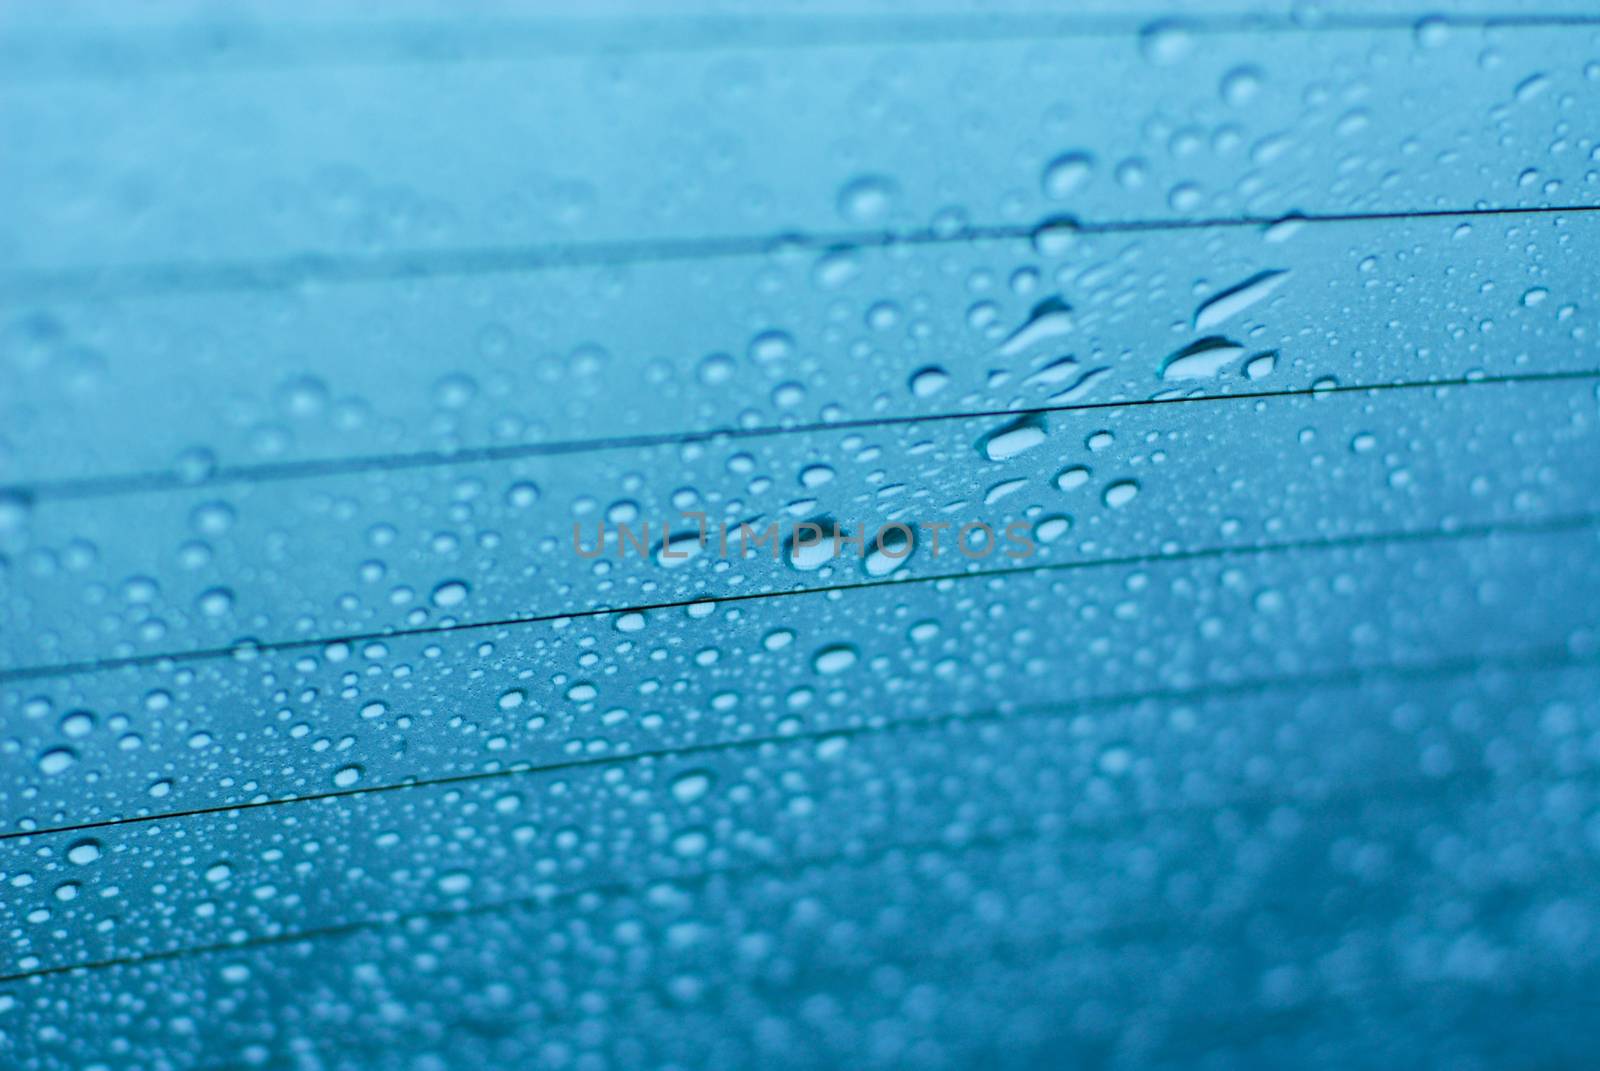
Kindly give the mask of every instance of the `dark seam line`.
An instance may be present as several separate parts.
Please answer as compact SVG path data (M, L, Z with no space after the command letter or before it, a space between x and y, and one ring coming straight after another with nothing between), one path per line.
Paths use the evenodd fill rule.
M273 290L307 284L418 280L439 277L519 273L549 269L707 259L845 247L880 248L1027 239L1049 226L1087 235L1260 227L1289 222L1314 224L1596 213L1600 205L1575 204L1555 206L1454 208L1381 212L1290 212L1279 216L1245 215L1224 217L1099 221L1053 216L1031 224L983 225L951 229L927 227L898 231L801 232L719 237L605 240L586 243L444 249L380 255L312 253L286 256L268 261L110 265L17 272L0 275L0 301L70 300L223 291Z
M1417 663L1343 667L1335 670L1229 682L1216 682L1189 688L1167 688L1030 703L1006 709L993 708L900 719L875 724L826 728L801 733L742 738L541 764L517 763L500 769L409 780L387 784L90 821L44 828L0 833L0 841L13 840L221 814L234 814L271 807L345 799L416 789L452 786L518 777L630 765L640 761L667 760L832 739L855 739L887 733L930 731L960 724L1009 723L1051 718L1087 709L1120 707L1149 701L1183 703L1290 688L1333 688L1358 685L1374 679L1414 680L1458 676L1487 668L1541 670L1595 665L1596 659L1577 655L1569 647L1554 645L1496 654L1456 657Z
M188 479L172 470L56 479L0 486L0 494L28 501L84 499L111 495L163 492L379 472L486 463L617 450L633 450L937 423L1166 406L1522 383L1539 384L1600 379L1600 369L1569 369L1553 371L1459 376L1441 379L1305 387L1217 394L1091 402L802 423L575 439L536 443L331 458L220 467L198 479Z
M1600 513L1588 512L1525 521L1503 521L1433 528L1290 540L1275 543L1201 548L1160 553L912 576L770 591L698 596L650 603L513 616L488 621L445 624L406 629L262 642L243 641L226 646L0 669L0 683L162 664L175 664L222 658L252 658L261 654L323 647L331 644L375 642L615 615L684 608L696 605L721 605L803 596L959 581L986 580L1025 575L1041 575L1088 569L1197 561L1244 555L1359 548L1369 546L1568 532L1595 526Z
M224 74L282 69L514 61L523 57L596 54L614 57L745 48L783 50L860 46L892 48L957 43L1008 43L1055 39L1124 37L1165 26L1194 35L1258 35L1413 31L1425 23L1449 29L1528 30L1600 26L1600 16L1556 13L1453 14L1419 11L1393 14L1330 13L1307 19L1276 12L1221 12L1213 14L1060 15L1022 13L774 17L703 16L647 22L650 32L626 41L604 36L615 27L632 24L621 19L471 20L462 27L473 36L450 39L451 24L409 21L369 27L333 26L331 31L357 30L343 35L345 42L412 50L386 55L351 55L347 43L338 52L271 48L285 41L262 36L227 37L238 30L223 24L216 33L199 35L183 26L198 48L182 37L171 43L190 48L157 47L112 54L107 68L104 45L124 28L99 26L64 43L76 53L96 53L100 66L48 68L0 84L23 85L70 79L126 79L129 75ZM209 62L193 53L220 43L223 47L257 49L258 55L231 56L224 62ZM299 27L268 23L268 31L293 32ZM189 66L175 71L172 64L187 61ZM573 31L594 35L585 41ZM546 36L530 39L531 30Z
M43 967L0 976L0 984L73 973L178 960L196 956L341 938L418 922L442 923L510 911L546 908L595 896L626 896L659 884L702 885L723 878L746 878L792 874L816 867L872 865L896 854L926 852L951 854L1028 842L1056 833L1055 824L1043 822L1007 832L956 840L931 838L785 860L762 861L677 876L663 875L635 881L616 880L550 894L459 907L393 912L345 923L224 942ZM1492 783L1492 770L1476 767L1431 781L1421 777L1376 779L1318 795L1245 795L1217 803L1140 808L1088 827L1103 828L1170 815L1215 813L1231 809L1271 807L1289 803L1332 810L1379 801L1401 800L1413 795L1423 801L1443 787ZM1065 820L1064 826L1081 830L1085 824Z

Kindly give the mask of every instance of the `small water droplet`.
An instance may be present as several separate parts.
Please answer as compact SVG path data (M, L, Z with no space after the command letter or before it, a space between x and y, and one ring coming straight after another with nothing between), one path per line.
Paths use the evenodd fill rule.
M1256 97L1262 86L1263 76L1259 68L1247 65L1234 68L1225 75L1220 85L1220 93L1223 100L1232 107L1243 107Z
M220 617L229 613L233 605L234 596L231 590L219 587L210 589L202 593L197 601L202 614L209 617Z
M440 891L447 895L459 895L469 891L473 883L472 876L465 871L450 871L439 877L437 884Z
M892 180L880 175L865 175L852 180L841 191L838 198L837 207L841 216L852 223L867 224L881 221L890 213L897 190Z
M1164 66L1177 63L1190 53L1193 43L1192 35L1182 23L1170 20L1164 20L1146 26L1140 33L1141 52L1148 61L1154 64Z

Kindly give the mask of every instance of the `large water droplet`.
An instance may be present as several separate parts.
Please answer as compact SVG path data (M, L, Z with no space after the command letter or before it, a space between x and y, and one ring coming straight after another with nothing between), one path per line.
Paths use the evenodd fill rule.
M1238 284L1208 299L1199 306L1194 317L1194 329L1207 330L1227 320L1269 296L1285 282L1288 272L1281 269L1269 269L1258 273Z
M1000 461L1012 458L1044 442L1047 436L1047 428L1043 416L1029 414L981 437L976 446L981 456L992 461Z
M784 544L783 555L785 562L798 571L815 571L835 558L835 536L847 535L831 517L820 516L811 518L796 525ZM852 553L854 548L845 548L840 544L845 553Z
M101 852L101 846L98 841L87 839L74 843L67 851L67 860L76 865L87 865L99 859Z
M704 797L711 788L713 777L709 771L701 770L693 770L678 775L671 784L671 793L676 801L682 804L690 804Z
M1163 380L1183 380L1212 378L1244 353L1244 347L1236 342L1216 336L1208 336L1181 349L1164 360L1160 373Z
M441 583L433 590L431 598L434 605L440 608L449 608L459 605L466 599L469 592L468 584L459 580L450 580Z
M1043 342L1069 333L1072 327L1070 308L1059 296L1053 296L1038 303L1031 312L1027 321L1003 341L996 351L997 355L1004 357L1016 356Z
M1113 483L1106 488L1103 498L1106 505L1113 508L1119 508L1131 502L1136 496L1140 487L1134 480L1124 480Z
M855 664L858 657L855 647L847 644L839 644L825 647L818 651L812 663L816 672L823 675L831 675L843 672Z
M1093 158L1089 153L1075 151L1058 156L1047 164L1042 177L1043 194L1052 199L1064 199L1085 185L1092 175L1094 166Z
M926 366L913 373L909 381L909 387L914 396L920 398L930 397L943 389L948 383L950 377L943 368L936 366Z

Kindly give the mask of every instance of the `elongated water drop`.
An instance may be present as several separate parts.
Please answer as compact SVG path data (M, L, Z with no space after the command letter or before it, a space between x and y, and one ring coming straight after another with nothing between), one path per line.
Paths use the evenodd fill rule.
M1045 341L1062 336L1070 331L1072 326L1070 307L1058 296L1053 296L1038 303L1031 312L1027 321L1003 341L995 352L1004 358L1016 356Z
M1270 269L1258 273L1246 280L1208 299L1199 306L1194 317L1194 329L1207 330L1227 320L1268 297L1284 283L1288 274L1287 270Z
M1182 380L1211 378L1244 353L1244 347L1236 342L1217 336L1208 336L1181 349L1168 357L1163 364L1160 373L1162 380Z

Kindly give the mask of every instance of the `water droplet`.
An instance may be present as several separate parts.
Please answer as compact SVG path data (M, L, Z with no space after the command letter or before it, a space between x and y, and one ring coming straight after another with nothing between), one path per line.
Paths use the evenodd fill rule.
M751 341L748 352L750 358L758 363L766 364L782 361L794 355L795 344L791 335L781 331L766 331L755 336Z
M1042 416L1030 415L1018 419L982 437L976 445L981 456L992 461L1008 460L1044 442L1047 436L1047 427Z
M1523 80L1515 89L1515 99L1520 102L1527 102L1535 99L1543 94L1550 86L1550 79L1542 73L1536 73Z
M1184 25L1175 21L1165 20L1146 26L1140 33L1140 45L1142 54L1151 63L1164 66L1179 62L1190 52L1193 43L1192 36Z
M1070 530L1072 522L1070 516L1056 514L1041 518L1035 527L1034 533L1039 542L1048 544L1056 541L1066 534Z
M714 353L705 357L700 363L697 370L697 378L704 386L715 386L728 381L736 373L736 365L732 357L724 353Z
M816 672L823 675L832 675L844 672L856 663L858 656L855 648L847 643L825 647L818 651L812 664Z
M814 488L822 486L832 481L836 475L833 468L824 464L816 464L805 467L799 475L800 484L807 488Z
M21 492L10 490L0 491L0 532L15 531L20 530L28 520L32 506L32 498Z
M218 587L207 590L200 595L197 602L202 614L209 617L219 617L228 614L232 608L234 596L230 589Z
M1417 43L1422 48L1429 49L1441 47L1449 38L1449 25L1444 19L1437 16L1428 16L1418 21L1414 30L1414 36Z
M1130 480L1124 480L1113 483L1106 488L1103 498L1106 505L1113 508L1119 508L1131 502L1137 495L1139 488L1137 482Z
M858 250L853 246L838 246L825 251L819 258L813 270L813 281L820 289L836 289L845 285L860 273L861 263Z
M669 538L657 541L653 551L653 557L657 564L665 568L676 568L699 556L705 548L705 542L702 538L699 526L691 520L686 520L687 530L669 531Z
M91 839L75 842L66 852L68 861L76 865L85 865L95 862L101 856L101 846L99 842Z
M536 484L528 481L520 481L511 485L507 492L506 500L509 505L515 508L526 508L536 503L540 496L540 491Z
M1235 68L1225 75L1220 85L1220 94L1226 103L1234 107L1243 107L1256 97L1262 86L1263 76L1259 68L1249 65Z
M1057 200L1064 199L1085 185L1091 177L1094 169L1094 158L1087 153L1076 151L1057 156L1047 164L1042 177L1042 188L1046 197Z
M1526 291L1521 298L1521 303L1526 307L1535 307L1543 303L1549 296L1548 289L1541 287L1535 287Z
M1208 336L1180 349L1165 360L1159 372L1163 380L1185 380L1211 378L1244 353L1244 347L1233 341L1216 336Z
M360 765L352 764L339 769L334 775L333 781L336 787L347 788L356 784L360 779L363 771Z
M1075 358L1068 356L1057 359L1028 376L1024 381L1024 385L1035 385L1052 386L1066 381L1077 375L1078 363Z
M1269 269L1258 273L1246 280L1208 299L1199 306L1194 317L1194 328L1198 331L1207 330L1227 320L1268 297L1285 282L1288 272L1282 269Z
M863 567L868 576L877 577L889 575L903 566L910 558L915 549L914 529L909 526L886 526L875 535L865 557Z
M70 712L61 719L60 728L64 735L74 738L80 738L92 731L96 720L91 713L79 710Z
M983 501L985 505L992 505L1023 487L1027 482L1025 478L1015 478L998 482L993 485L987 490Z
M867 224L880 221L890 213L897 188L891 179L878 175L867 175L852 180L841 191L838 198L837 207L841 216L852 223Z
M1071 466L1058 473L1053 481L1061 491L1070 491L1082 486L1088 482L1091 476L1091 470L1083 466Z
M66 770L76 762L77 756L73 750L68 748L57 748L45 751L39 758L38 767L41 773L47 776L56 775Z
M439 877L437 884L440 891L447 895L459 895L469 891L473 883L472 877L468 872L458 870L449 872Z
M1245 366L1245 374L1249 380L1260 380L1270 375L1275 369L1278 357L1278 351L1272 350L1263 352L1251 357Z
M914 396L920 398L930 397L944 389L948 383L950 377L944 369L937 366L926 366L913 373L909 381L909 387Z
M431 598L434 605L440 608L450 608L461 604L467 597L469 593L468 585L461 580L450 580L441 583L433 590Z
M672 844L673 852L681 857L692 858L703 856L710 847L710 838L704 830L689 830L681 833L674 838Z
M676 801L681 804L690 804L704 797L712 786L713 778L709 771L695 770L679 774L671 783L671 793Z
M1041 221L1032 233L1031 240L1035 251L1044 256L1062 256L1075 242L1081 229L1081 224L1076 218L1068 216L1054 216Z
M1072 327L1070 308L1059 296L1052 296L1038 303L1031 312L1026 322L1010 335L996 350L997 355L1003 357L1014 357L1041 343L1069 333Z
M783 558L790 567L800 571L813 571L832 561L835 556L835 537L847 535L832 517L816 516L797 524L784 543Z

